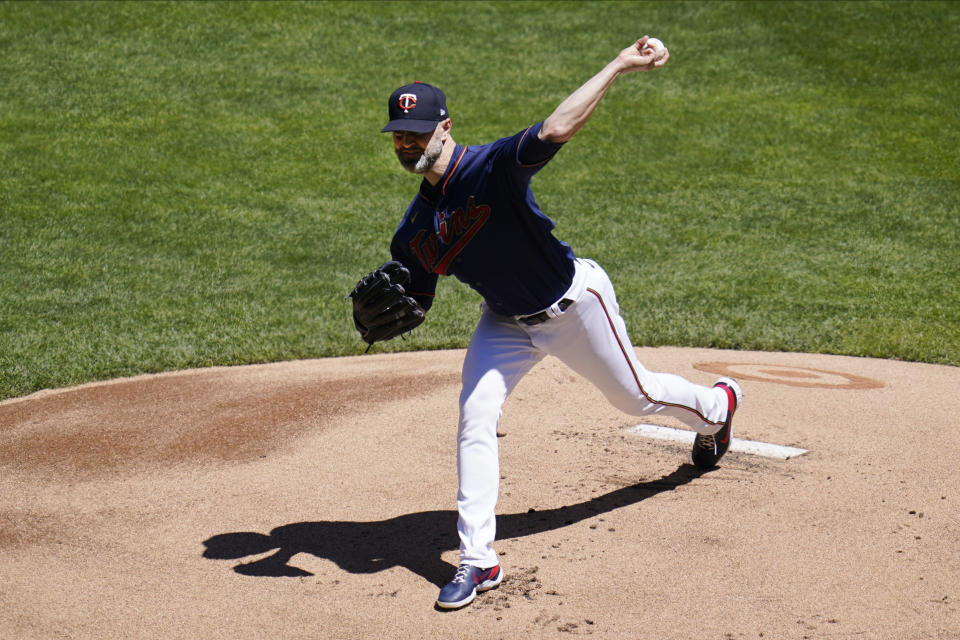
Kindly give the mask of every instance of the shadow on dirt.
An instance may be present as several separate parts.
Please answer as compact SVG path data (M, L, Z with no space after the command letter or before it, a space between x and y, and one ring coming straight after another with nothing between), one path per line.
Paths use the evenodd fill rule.
M362 522L346 521L325 521L292 523L275 528L268 535L254 532L238 532L215 535L205 541L203 557L210 559L239 559L276 550L271 556L235 566L234 571L243 575L273 577L299 577L313 575L288 563L295 554L307 553L332 561L345 571L357 574L374 573L397 566L402 566L441 588L457 568L440 559L442 552L458 548L459 542L456 534L457 512L448 510L412 513L381 521ZM543 511L499 515L497 519L498 539L516 538L558 529L616 509L631 505L690 482L707 472L685 463L673 472L659 479L625 487L577 504Z

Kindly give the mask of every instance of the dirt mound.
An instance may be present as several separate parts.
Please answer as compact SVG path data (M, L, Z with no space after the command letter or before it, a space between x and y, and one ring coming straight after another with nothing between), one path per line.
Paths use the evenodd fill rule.
M615 638L960 638L960 517L960 424L948 403L960 386L960 370L949 367L841 357L663 348L636 350L644 365L709 384L719 374L741 379L746 399L734 427L737 438L801 447L809 453L785 461L734 451L719 468L705 473L689 465L689 445L642 438L630 429L641 421L610 408L598 392L552 358L537 366L508 400L500 426L501 478L497 546L507 578L464 611L435 611L436 590L452 576L457 562L455 438L461 351L377 355L191 371L133 378L46 392L0 403L0 600L0 638L260 638L462 637L479 632L491 637L594 635ZM385 399L371 407L371 388Z

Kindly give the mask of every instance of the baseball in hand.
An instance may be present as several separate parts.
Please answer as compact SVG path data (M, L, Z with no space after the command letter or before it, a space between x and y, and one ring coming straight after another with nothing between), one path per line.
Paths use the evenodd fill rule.
M662 57L665 50L664 44L659 39L651 37L647 41L644 47L644 52L647 52L647 49L652 49L656 60Z

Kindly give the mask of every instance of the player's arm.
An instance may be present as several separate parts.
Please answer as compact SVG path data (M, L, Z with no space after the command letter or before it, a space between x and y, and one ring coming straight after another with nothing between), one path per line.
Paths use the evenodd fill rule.
M421 309L426 313L431 307L434 300L438 276L425 270L416 259L411 257L403 248L396 236L391 243L391 252L392 260L400 262L407 268L410 274L410 279L406 286L406 293L415 300Z
M541 140L557 143L565 142L571 139L587 121L608 89L620 74L637 71L649 71L663 66L669 58L669 52L664 48L661 52L645 46L649 38L645 36L623 50L599 72L564 100L543 123L538 135Z

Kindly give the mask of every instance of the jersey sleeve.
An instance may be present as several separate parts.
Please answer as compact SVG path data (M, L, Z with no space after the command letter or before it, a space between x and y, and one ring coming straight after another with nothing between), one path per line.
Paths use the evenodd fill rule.
M532 168L534 172L538 170L557 153L564 144L544 141L539 139L538 135L543 123L541 122L530 127L520 134L520 138L517 148L517 163L522 167Z
M397 236L394 236L391 246L391 253L392 259L400 262L410 271L411 279L405 287L407 294L413 298L426 311L430 309L434 300L438 275L426 271L418 260L408 252L398 240Z

